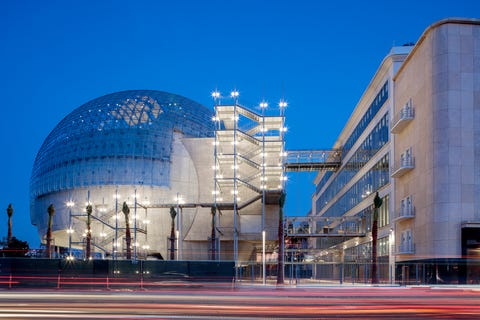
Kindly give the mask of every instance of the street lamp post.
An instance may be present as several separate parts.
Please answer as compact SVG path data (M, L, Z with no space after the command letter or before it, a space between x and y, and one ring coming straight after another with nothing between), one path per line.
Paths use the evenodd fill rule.
M133 249L134 251L133 258L133 262L136 263L137 261L137 244L138 246L137 239L137 189L135 189L134 192L134 245Z
M177 221L177 260L179 260L183 259L183 251L182 249L183 245L182 236L183 238L182 221L182 207L179 205L183 203L183 201L181 196L177 191L176 200Z
M233 232L233 250L235 266L235 279L238 279L238 241L237 218L237 199L238 195L237 180L237 138L238 120L237 107L239 92L235 90L231 92L231 96L234 100L234 118L233 147L233 209L233 223L234 227Z
M262 183L261 187L262 191L262 218L261 222L262 234L262 281L263 285L266 285L266 264L265 249L266 251L265 244L266 237L265 222L265 194L266 184L265 169L266 165L265 152L265 133L266 129L265 124L265 110L268 106L268 102L262 101L260 105L262 112Z
M266 232L264 229L262 232L262 279L263 285L266 285L266 263L265 248L266 236Z
M115 229L114 242L112 250L114 260L117 260L118 254L118 222L119 216L118 218L119 213L118 206L118 201L119 197L118 190L118 186L115 191L115 196L114 194L115 200Z
M69 259L72 259L72 235L73 231L72 220L72 207L75 205L73 201L69 200L66 205L69 209L69 228L67 232L68 232L69 236Z
M214 101L215 116L213 118L215 130L214 141L214 167L213 165L214 172L214 184L213 188L214 200L214 208L212 208L212 237L215 239L212 239L212 260L220 260L220 248L221 240L218 241L218 249L216 243L216 229L217 223L221 223L220 222L220 214L218 217L218 222L216 221L217 201L220 201L217 197L217 177L218 173L217 152L218 139L217 135L217 131L220 126L220 120L218 116L217 108L217 104L220 97L221 96L219 91L215 90L212 94Z

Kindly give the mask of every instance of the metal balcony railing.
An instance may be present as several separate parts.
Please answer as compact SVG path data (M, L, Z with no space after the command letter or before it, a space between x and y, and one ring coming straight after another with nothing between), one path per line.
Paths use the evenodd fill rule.
M415 158L412 156L408 157L406 157L397 162L395 162L394 166L393 166L391 175L393 178L397 178L402 176L406 173L414 169L415 167Z
M401 108L401 109L399 113L395 115L392 121L392 123L391 132L395 134L400 132L406 127L408 123L414 119L414 109L410 102Z
M397 246L395 250L395 254L414 254L415 252L415 245L414 243L406 242L408 243L401 244Z
M415 216L415 208L412 206L407 206L403 208L402 208L397 212L395 217L395 221L397 221L414 218Z

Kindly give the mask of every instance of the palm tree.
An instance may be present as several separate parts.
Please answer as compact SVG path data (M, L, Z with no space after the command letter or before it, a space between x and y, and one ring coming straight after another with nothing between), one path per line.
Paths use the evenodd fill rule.
M11 218L13 214L13 209L12 204L9 204L7 209L8 221L8 232L7 241L7 245L10 244L10 243L12 239L12 222Z
M86 242L86 258L88 261L91 257L91 223L92 205L90 204L89 203L86 207L87 219L87 223Z
M372 275L371 282L373 284L378 284L377 267L377 248L378 226L378 210L381 206L383 201L379 196L378 192L377 192L374 199L374 209L372 227L372 270L371 277Z
M284 260L283 262L284 256L284 237L283 214L283 209L286 196L286 192L282 192L279 199L279 214L278 237L278 246L279 246L278 250L277 277L277 285L284 284Z
M131 237L129 223L129 217L130 210L126 202L123 203L122 212L124 213L125 217L126 238L126 259L131 259Z
M175 242L175 218L177 214L177 213L174 207L172 206L170 209L171 223L170 242L170 260L174 260Z
M211 257L212 260L215 260L216 252L216 246L215 248L216 242L215 244L216 238L215 225L216 211L216 207L212 207L211 210L211 217L212 215L211 224L211 246L212 250Z
M52 252L51 253L52 237L52 223L53 217L55 213L55 209L53 205L54 204L50 204L47 210L49 218L48 223L47 233L46 238L47 243L46 244L46 256L49 258L51 258Z

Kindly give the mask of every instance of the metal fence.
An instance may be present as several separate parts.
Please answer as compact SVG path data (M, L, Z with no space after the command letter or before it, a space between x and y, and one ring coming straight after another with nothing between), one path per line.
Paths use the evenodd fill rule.
M480 284L480 260L472 261L457 259L452 259L448 261L434 261L390 264L381 262L377 264L377 278L379 284L388 285L417 285L440 284ZM372 284L372 270L371 263L366 262L346 263L321 263L287 262L284 267L284 279L286 284L343 284L347 285L364 284ZM240 265L237 280L245 282L258 282L263 281L263 271L261 263L253 262L247 262ZM266 281L271 282L277 280L277 264L266 263Z
M232 282L234 278L234 261L161 261L97 260L36 259L13 258L0 258L0 286L11 288L33 287L44 288L75 288L96 289L127 288L144 288L161 286L172 281L191 282Z
M154 288L169 282L220 282L263 283L263 266L261 262L246 262L238 264L236 271L234 261L161 261L145 260L136 262L125 260L79 260L11 258L0 258L0 288L40 287L105 289L118 288ZM389 264L382 262L377 263L377 277L379 285L469 284L476 285L480 284L480 260L449 259L449 260ZM292 285L305 284L330 285L350 285L371 284L372 278L371 263L363 262L348 263L289 261L284 264L284 283ZM277 262L267 262L265 268L265 282L271 284L276 283L278 272Z

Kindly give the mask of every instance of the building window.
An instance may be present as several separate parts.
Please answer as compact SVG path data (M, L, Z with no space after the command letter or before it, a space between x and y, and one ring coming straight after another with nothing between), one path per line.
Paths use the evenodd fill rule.
M413 214L413 204L412 195L410 195L400 200L400 210L398 215L399 217L412 216Z
M385 185L389 182L389 154L385 154L379 161L348 190L331 206L322 215L328 217L340 216L357 205L358 204L371 194ZM325 204L318 203L322 198L317 199L317 214Z
M378 224L379 228L389 225L389 195L386 195L383 199L382 205L379 209L379 219Z
M408 166L411 164L412 160L412 148L410 147L407 149L401 154L400 159L400 165L401 167Z
M357 173L363 166L367 164L370 160L389 140L388 117L388 113L386 113L369 135L363 142L355 153L353 154L345 165L333 179L329 185L319 197L316 204L317 211L319 211L335 197L340 191ZM324 176L317 186L316 190L319 192L324 185L328 181L332 174L325 174ZM385 175L380 175L380 179L385 180L381 182L382 185L389 181L388 171ZM388 161L384 157L382 166L388 169Z
M401 232L400 239L400 252L411 252L413 249L413 244L412 233L411 229L408 229Z
M355 128L352 133L347 140L343 147L343 152L345 153L349 151L358 139L358 138L363 132L373 118L384 104L388 98L388 80L376 96L366 112Z
M385 237L378 239L377 244L377 256L379 257L384 256L388 256L389 254L389 240L388 236L386 237Z

